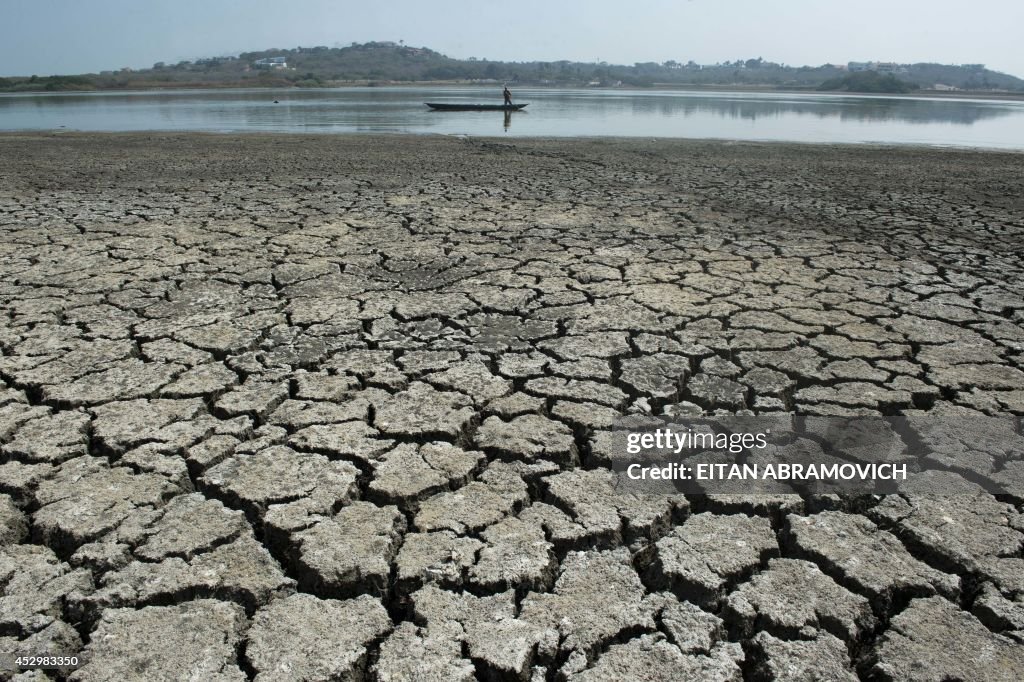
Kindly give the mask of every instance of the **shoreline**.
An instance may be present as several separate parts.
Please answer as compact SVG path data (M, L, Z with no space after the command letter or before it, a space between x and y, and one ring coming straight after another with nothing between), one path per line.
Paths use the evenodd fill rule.
M835 90L818 90L814 88L794 88L748 85L716 85L657 83L650 86L591 86L581 85L567 86L532 84L521 84L512 86L530 90L626 91L643 92L666 90L693 92L759 94L790 94L900 98L953 99L966 99L1024 101L1024 92L1002 91L942 91L922 90L905 93L878 93ZM219 84L188 83L169 85L148 85L140 87L45 90L0 90L0 95L45 95L107 93L146 93L170 91L253 90L270 90L293 91L368 88L477 88L500 87L497 83L489 84L460 81L381 82L369 81L352 81L348 82L337 82L323 86L298 86L292 85L247 83Z
M654 142L665 145L707 145L728 147L743 146L803 147L841 150L848 149L883 151L930 151L934 152L1023 155L1024 149L946 144L855 142L826 142L783 140L753 140L730 138L704 138L629 136L477 136L465 134L394 132L376 132L367 133L353 132L321 133L253 130L247 131L160 130L104 131L87 131L72 129L24 129L20 130L0 130L0 139L26 137L54 138L63 137L139 137L148 139L178 137L241 138L310 138L327 140L335 138L394 138L427 139L433 138L480 141L485 143L504 144L539 142L561 143L584 142L607 142L625 144Z

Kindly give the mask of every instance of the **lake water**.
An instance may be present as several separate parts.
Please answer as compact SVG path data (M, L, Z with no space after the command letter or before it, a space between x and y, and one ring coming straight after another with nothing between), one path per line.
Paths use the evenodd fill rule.
M268 90L264 89L30 94L0 94L0 130L169 131L462 134L480 136L625 136L847 143L915 144L998 148L1024 150L1024 102L957 98L939 99L905 96L855 96L806 94L564 89L514 89L515 102L530 102L528 110L507 115L502 112L432 112L423 102L501 102L500 88L366 87L362 88Z

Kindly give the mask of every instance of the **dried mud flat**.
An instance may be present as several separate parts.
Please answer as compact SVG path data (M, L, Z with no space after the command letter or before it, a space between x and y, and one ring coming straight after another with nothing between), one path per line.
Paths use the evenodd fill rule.
M74 680L473 680L857 680L1018 680L1024 677L1024 498L985 494L976 483L1024 479L1020 431L1008 435L1010 448L952 461L964 480L961 494L942 497L646 497L613 489L599 443L614 420L628 413L934 414L953 426L980 414L1024 414L1023 155L958 151L647 141L491 141L448 138L158 135L9 135L0 137L0 350L0 652L86 654Z

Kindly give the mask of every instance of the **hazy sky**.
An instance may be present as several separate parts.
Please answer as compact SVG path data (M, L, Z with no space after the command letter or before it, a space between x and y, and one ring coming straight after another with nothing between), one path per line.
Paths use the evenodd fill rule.
M0 0L0 76L89 72L237 53L241 51L316 45L339 46L372 40L404 40L408 45L429 47L454 57L475 57L502 60L581 60L631 64L638 61L693 60L703 63L754 57L795 65L868 60L907 62L984 63L992 68L1024 77L1024 52L1019 43L1024 21L1024 0L589 0L372 0L361 2L335 0Z

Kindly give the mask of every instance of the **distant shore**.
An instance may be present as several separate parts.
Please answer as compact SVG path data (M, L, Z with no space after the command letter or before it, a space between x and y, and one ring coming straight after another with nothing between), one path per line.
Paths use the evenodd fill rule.
M70 87L53 90L38 88L0 89L0 96L14 94L35 94L143 92L154 92L176 90L235 90L242 89L291 90L313 90L339 88L414 87L492 87L500 89L502 83L485 83L461 80L408 81L375 81L371 80L329 81L320 86L298 86L284 80L269 82L236 82L220 83L198 82L140 82L129 87L83 88ZM705 92L728 92L774 94L806 94L893 97L909 97L943 99L979 99L1024 101L1024 92L980 90L958 90L954 91L918 90L902 94L846 91L840 90L819 90L815 88L784 87L744 84L700 84L654 83L649 86L598 86L519 83L509 87L525 89L645 91L662 90Z

